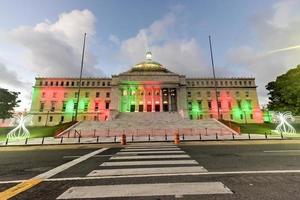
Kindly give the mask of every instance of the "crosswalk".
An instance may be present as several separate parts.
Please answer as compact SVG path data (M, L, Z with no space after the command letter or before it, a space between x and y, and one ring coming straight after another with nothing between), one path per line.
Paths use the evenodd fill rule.
M109 160L103 163L99 164L100 169L94 170L87 174L87 177L118 177L123 178L144 177L151 175L156 177L180 174L201 173L207 173L207 170L196 161L191 158L185 151L175 145L171 144L152 143L150 144L132 144L122 149L111 157ZM178 182L166 183L157 181L157 183L130 184L112 185L101 185L85 186L71 187L59 196L57 199L75 199L80 197L80 199L91 198L106 198L129 197L174 196L212 194L232 194L231 190L222 183L220 182Z

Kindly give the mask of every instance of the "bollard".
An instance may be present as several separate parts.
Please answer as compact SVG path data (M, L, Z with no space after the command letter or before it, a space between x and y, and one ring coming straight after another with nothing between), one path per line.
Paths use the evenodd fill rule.
M6 147L8 144L8 140L10 139L7 138L5 143Z
M218 140L218 133L216 133L216 140Z
M132 133L132 141L134 141L134 135Z
M42 140L42 146L44 143L44 138L46 137L43 137Z
M114 136L114 141L116 144L116 136Z
M174 144L180 144L180 140L179 131L177 130L174 135Z
M201 132L199 135L199 139L201 142L202 139Z
M150 141L150 133L148 136L148 141Z
M25 140L25 145L27 145L28 139L27 137Z
M250 133L248 133L248 138L250 141L251 138Z
M99 143L99 136L97 136L97 143Z
M60 145L61 144L63 143L63 137L61 137Z
M267 139L267 133L265 131L265 139Z
M183 133L182 138L184 141L185 139L185 137Z
M165 134L165 141L167 141L167 134Z
M281 135L281 139L283 139L283 135L281 131L280 133Z
M235 138L234 133L232 133L232 138L234 141Z
M121 145L126 145L126 135L124 134L122 134L121 139Z
M79 136L78 139L78 143L80 143L80 142L81 138L80 140L81 136Z

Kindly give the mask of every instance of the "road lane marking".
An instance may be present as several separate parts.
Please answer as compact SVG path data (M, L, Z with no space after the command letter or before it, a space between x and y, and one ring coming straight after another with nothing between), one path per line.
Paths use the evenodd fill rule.
M190 158L190 156L185 154L181 155L181 154L177 155L151 155L135 156L114 156L109 159L112 160L122 160L127 159L125 160L138 159L154 159L171 158Z
M78 155L71 155L69 156L63 156L63 159L76 158L82 157ZM105 157L110 157L116 154L112 154L110 155L96 155L92 156L92 158Z
M133 175L142 175L155 174L174 173L184 173L207 172L207 170L201 166L189 166L185 167L162 167L154 168L156 167L146 168L136 168L116 169L108 169L94 170L87 175L88 176L114 176Z
M143 151L127 152L118 152L114 155L130 155L135 154L133 155L140 154L170 154L175 153L173 154L179 153L177 154L185 153L184 151L180 150L176 150L174 151Z
M269 153L284 153L295 152L300 153L300 150L267 150L262 152Z
M156 196L163 196L170 195L174 196L185 195L191 195L214 194L232 194L232 191L228 188L221 182L195 182L191 183L167 183L145 184L109 185L93 186L89 186L71 187L56 199L74 199L79 197L83 199L84 198L110 198L123 197Z
M112 179L117 178L115 179L124 178L129 178L150 177L158 177L164 176L162 177L173 176L197 176L218 175L233 175L254 174L283 174L296 173L296 174L300 173L300 170L271 170L267 171L237 171L217 172L213 172L193 173L186 173L166 174L161 174L141 175L135 175L119 176L115 176L95 177L78 177L58 178L51 178L43 180L43 181L50 182L69 181L80 180L86 180L107 179ZM11 181L0 181L0 184L18 183L26 181L24 180L13 180Z
M104 167L109 166L133 166L150 165L178 165L185 164L183 165L194 164L198 164L198 162L194 160L155 160L153 161L131 161L113 162L105 162L100 165L100 166Z
M38 175L30 179L24 181L0 193L1 200L5 200L13 197L20 193L25 191L33 187L46 179L48 179L61 172L77 164L86 160L91 157L104 151L108 149L109 148L104 148L97 150L82 156L76 159L69 162L63 164L48 171Z
M152 151L167 150L165 151L170 150L181 150L180 148L176 147L169 147L167 148L130 148L129 149L127 148L119 150L122 152L129 151L131 152L132 151Z
M18 184L0 193L0 199L2 200L6 200L11 198L18 194L27 190L38 184L43 181L41 179L37 179L31 178L33 179L25 180L25 181Z

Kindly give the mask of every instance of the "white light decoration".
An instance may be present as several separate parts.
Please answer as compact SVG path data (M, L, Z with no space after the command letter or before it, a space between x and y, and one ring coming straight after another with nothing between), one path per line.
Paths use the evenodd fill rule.
M16 140L17 139L21 139L28 138L30 137L30 133L26 127L25 126L30 124L32 120L32 116L30 115L25 115L22 114L14 116L13 122L11 123L16 124L17 124L17 126L7 134L7 138L10 139Z
M296 131L294 127L289 123L292 122L295 120L290 111L287 111L282 113L280 112L275 112L273 116L274 122L278 123L278 126L277 124L275 132L282 133L296 133Z

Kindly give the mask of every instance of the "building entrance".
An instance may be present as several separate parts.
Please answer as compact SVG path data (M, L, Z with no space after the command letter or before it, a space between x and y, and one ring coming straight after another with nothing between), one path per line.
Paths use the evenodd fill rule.
M135 105L131 105L130 108L130 112L135 112Z
M139 104L139 112L143 112L144 105L143 107L142 103L140 106Z
M160 112L160 106L161 105L157 104L155 106L155 112Z
M152 106L151 105L147 105L147 112L152 112Z

